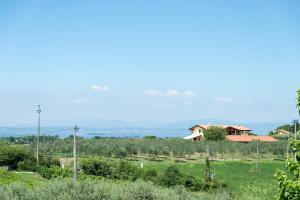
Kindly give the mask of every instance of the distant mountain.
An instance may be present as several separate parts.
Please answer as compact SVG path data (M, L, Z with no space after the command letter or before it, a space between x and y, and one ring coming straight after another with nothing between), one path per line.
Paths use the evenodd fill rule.
M76 120L76 123L72 121L66 122L55 123L55 126L48 124L42 123L42 131L46 134L56 135L56 134L64 136L72 134L72 128L74 124L77 124L80 128L80 133L87 137L91 137L96 135L108 137L136 137L134 136L142 137L146 135L156 135L160 137L183 137L190 133L189 128L197 124L231 124L244 125L252 129L255 134L262 135L266 135L270 131L285 123L253 123L233 122L228 120L216 119L183 120L174 122L143 121L133 122L128 122L120 120L108 119L88 119L84 118L82 119ZM0 128L0 136L16 135L31 134L36 132L36 126L22 126L17 125L13 126L5 126L5 128Z

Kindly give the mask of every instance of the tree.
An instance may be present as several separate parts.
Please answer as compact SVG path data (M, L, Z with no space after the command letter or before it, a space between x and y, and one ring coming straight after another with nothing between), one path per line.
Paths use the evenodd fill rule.
M289 132L293 132L294 128L294 126L290 124L286 124L281 126L280 126L276 128L276 131L281 130L285 130Z
M162 185L169 187L173 187L173 186L182 184L183 176L183 175L178 168L174 165L172 165L166 169L162 175L161 180Z
M204 136L206 140L214 140L212 141L224 140L227 134L227 133L226 129L224 129L219 127L214 126L210 127L208 129L204 130Z
M287 163L286 167L287 169L290 173L290 175L288 175L284 172L278 170L275 175L279 184L279 192L278 199L283 200L296 200L300 199L300 173L299 175L300 169L300 164L299 166L300 160L300 141L293 138L290 141L290 147L295 155L296 155L296 159L289 158L286 162Z
M294 138L290 139L290 148L294 154L296 159L288 158L286 162L287 162L286 169L290 172L290 175L288 175L284 172L278 170L275 175L279 184L279 190L278 199L283 200L296 200L300 199L300 140L298 140ZM298 90L297 93L297 106L300 116L300 90Z

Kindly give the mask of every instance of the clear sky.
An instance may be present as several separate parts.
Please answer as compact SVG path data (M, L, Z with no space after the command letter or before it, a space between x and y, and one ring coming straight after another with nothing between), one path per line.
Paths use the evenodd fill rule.
M70 1L9 1L2 0L0 6L0 125L25 124L35 123L37 103L42 105L44 121L54 125L58 122L78 122L82 119L118 119L128 121L150 120L163 121L210 118L231 120L245 122L288 122L297 116L295 105L296 91L300 86L300 1L262 0L240 1L195 0L123 1Z

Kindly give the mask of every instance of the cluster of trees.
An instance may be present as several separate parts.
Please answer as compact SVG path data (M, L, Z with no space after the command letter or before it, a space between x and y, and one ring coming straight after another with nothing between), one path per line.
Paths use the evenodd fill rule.
M210 178L208 179L206 175L203 175L203 179L192 176L189 176L185 174L174 165L170 166L164 171L160 173L154 169L149 169L147 170L141 169L134 165L128 162L119 160L103 159L98 159L95 158L82 161L82 168L84 173L88 175L92 175L115 180L126 180L135 181L139 179L146 181L150 181L158 185L166 187L172 187L180 185L184 186L190 190L195 191L205 191L220 188L226 187L226 185L218 182Z
M0 166L6 166L8 169L13 170L28 171L35 172L39 172L42 176L46 178L52 175L49 174L52 174L51 170L56 169L57 169L56 175L57 175L59 171L63 176L65 172L60 169L60 161L51 157L40 154L39 158L40 156L39 164L37 164L34 152L29 148L27 146L21 145L15 145L2 143L0 147ZM52 167L57 167L55 168Z
M212 157L220 157L241 156L250 158L255 156L256 150L256 143L250 143L246 144L242 143L237 143L226 141L203 141L199 142L187 141L179 138L159 139L161 138L151 139L124 139L110 138L88 139L78 138L77 147L77 152L82 155L95 155L105 157L111 157L122 158L129 157L133 158L139 156L146 156L155 159L159 157L172 158L191 158L192 155L206 155L208 146ZM42 143L40 148L42 152L51 155L57 154L72 155L72 139L68 138L51 141ZM261 143L259 147L261 155L266 154L281 157L286 156L287 140L275 143ZM32 149L35 150L35 145L32 145Z
M285 130L293 134L295 133L295 125L291 124L284 124L286 125L282 125L276 128L275 131L271 131L270 130L269 135L274 136L276 136L278 130ZM300 124L298 124L296 125L297 131L300 131ZM279 138L288 139L288 136L279 137L281 136L277 137Z

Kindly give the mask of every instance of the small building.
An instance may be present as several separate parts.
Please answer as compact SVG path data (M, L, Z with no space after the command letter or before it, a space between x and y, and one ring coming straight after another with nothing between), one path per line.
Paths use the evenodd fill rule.
M281 129L276 131L275 130L276 135L289 135L292 133L288 131L283 129Z
M204 130L205 130L213 126L223 128L227 130L229 136L230 135L246 135L250 134L252 130L244 126L238 125L210 125L212 124L205 125L199 124L194 126L189 129L192 133L192 134L184 138L184 139L189 140L193 140L195 141L204 139Z

